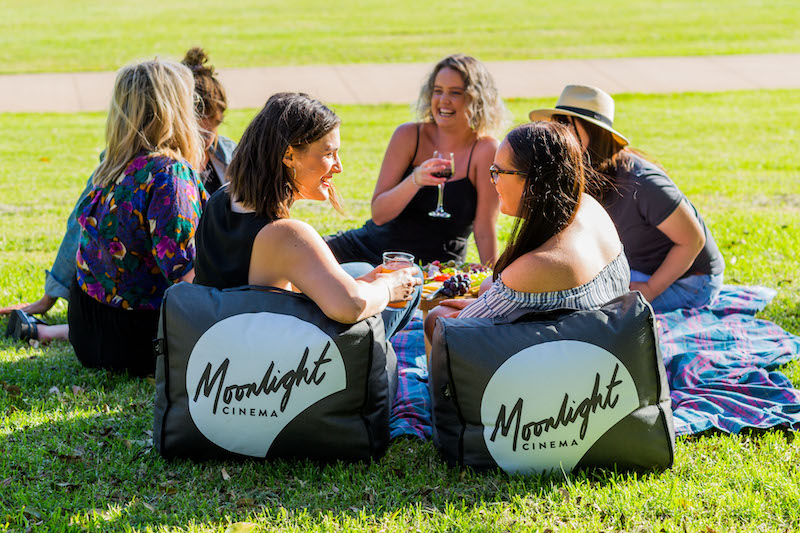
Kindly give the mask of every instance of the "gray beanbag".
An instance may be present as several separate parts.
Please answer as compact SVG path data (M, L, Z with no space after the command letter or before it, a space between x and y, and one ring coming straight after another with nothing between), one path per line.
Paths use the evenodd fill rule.
M396 356L384 336L383 323L379 315L349 326L329 320L314 303L302 295L270 288L246 287L221 291L210 287L180 283L167 290L161 308L157 353L154 445L164 457L188 457L198 459L233 457L282 458L308 458L321 461L342 460L368 460L382 455L389 443L389 414L397 383Z
M434 442L450 464L466 465L480 469L499 468L511 473L541 473L596 466L639 469L663 469L672 466L675 440L668 385L651 308L638 292L631 292L594 311L563 310L545 313L521 310L508 318L438 319L432 343L430 380L434 425Z

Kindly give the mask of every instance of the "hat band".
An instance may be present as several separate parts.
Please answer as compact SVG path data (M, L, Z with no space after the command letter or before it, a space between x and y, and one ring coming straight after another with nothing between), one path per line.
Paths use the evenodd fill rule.
M599 113L589 110L581 108L569 106L557 105L555 109L559 109L576 113L599 121L611 127L613 123L610 119L603 115Z

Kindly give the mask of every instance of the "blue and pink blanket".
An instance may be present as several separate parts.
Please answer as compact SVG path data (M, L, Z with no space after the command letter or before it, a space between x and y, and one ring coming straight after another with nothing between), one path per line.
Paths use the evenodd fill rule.
M717 301L712 306L699 309L681 310L657 315L661 347L670 385L676 433L680 435L697 433L714 428L735 434L745 427L766 428L780 425L800 431L800 393L777 368L800 356L800 337L790 334L775 324L755 317L775 296L775 290L762 287L747 287L726 285ZM412 435L426 440L431 437L431 406L427 383L427 371L421 318L415 317L407 327L393 337L392 342L398 357L399 383L391 420L391 436Z

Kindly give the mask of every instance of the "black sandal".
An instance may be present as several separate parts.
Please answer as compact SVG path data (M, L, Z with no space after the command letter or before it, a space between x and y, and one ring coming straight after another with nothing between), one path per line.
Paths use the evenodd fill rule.
M38 325L47 325L45 322L20 310L14 310L10 315L5 335L10 338L23 341L34 340L38 340Z

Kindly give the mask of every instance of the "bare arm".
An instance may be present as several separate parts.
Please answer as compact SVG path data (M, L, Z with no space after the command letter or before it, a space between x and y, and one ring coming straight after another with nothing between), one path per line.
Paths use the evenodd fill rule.
M476 148L475 158L476 172L477 205L473 232L481 263L487 265L493 265L497 259L497 241L496 226L499 209L497 192L490 180L489 168L492 164L497 147L499 143L496 139L488 137L481 140Z
M58 298L43 294L40 299L32 303L20 303L5 307L0 308L0 315L6 315L15 310L21 310L26 313L31 314L44 314L55 304Z
M397 128L390 141L384 156L371 204L371 215L374 222L379 225L384 224L397 217L408 204L422 186L435 185L446 180L429 174L446 168L444 160L433 159L426 161L416 171L415 175L404 176L403 174L411 163L417 140L417 124L407 123Z
M683 201L657 228L665 234L674 244L662 263L647 282L637 282L631 283L631 290L640 290L647 300L652 301L685 273L693 263L704 246L706 241L702 228L687 201Z
M329 318L344 323L353 323L382 311L390 301L402 301L411 299L413 286L421 282L413 275L417 267L403 269L384 275L373 275L373 281L353 279L341 268L327 245L312 227L301 221L284 219L271 223L259 232L254 243L250 267L249 283L282 287L289 283L312 299Z

